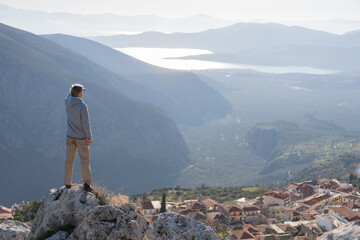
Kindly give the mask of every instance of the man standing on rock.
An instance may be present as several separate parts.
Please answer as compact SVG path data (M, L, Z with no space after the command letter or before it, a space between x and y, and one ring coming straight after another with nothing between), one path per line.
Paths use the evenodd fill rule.
M65 100L65 106L67 117L67 126L66 149L65 169L64 180L66 188L71 188L73 172L73 168L76 152L77 149L81 163L81 180L84 185L84 190L88 191L92 190L90 186L92 181L92 177L89 156L89 146L91 143L91 133L90 124L87 105L82 101L83 93L86 89L80 84L73 84L70 90L70 93Z

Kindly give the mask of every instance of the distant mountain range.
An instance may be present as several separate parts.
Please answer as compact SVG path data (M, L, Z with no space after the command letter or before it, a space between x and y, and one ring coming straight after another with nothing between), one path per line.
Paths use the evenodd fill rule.
M341 34L352 31L356 29L360 29L360 21L358 20L354 20L334 19L330 19L328 20L319 20L289 21L282 21L278 22L289 26L302 26L307 28L329 32L337 34Z
M60 45L84 56L90 60L115 73L131 80L126 82L119 82L115 87L128 96L141 101L153 104L163 109L179 124L192 125L198 125L211 120L222 117L231 112L232 108L228 101L219 93L204 82L200 80L198 76L193 73L189 72L176 71L157 67L140 61L111 48L87 39L65 35L58 34L54 35L45 35L44 37L53 41Z
M226 20L217 18L202 14L187 17L177 18L164 18L153 15L125 16L113 14L75 14L60 12L49 13L44 11L33 10L17 9L0 3L0 22L39 34L64 33L79 36L86 36L109 35L124 33L133 34L137 32L155 31L164 32L196 32L228 26L240 22L235 20ZM330 20L315 20L293 21L279 20L275 22L291 26L298 26L340 34L360 28L360 20L328 19ZM263 19L249 19L241 22L267 23L270 21Z
M91 147L91 163L95 182L104 183L116 191L131 192L140 192L149 190L156 186L168 186L175 182L177 172L186 167L189 161L187 147L173 120L162 110L152 105L134 100L117 90L116 85L136 87L133 82L107 70L84 57L42 37L24 31L0 24L0 94L2 101L0 108L0 204L8 205L16 201L38 199L52 186L61 186L63 182L63 169L65 150L66 121L63 102L68 93L71 84L77 82L85 85L88 90L84 96L84 100L88 104L93 133L93 143ZM75 181L79 179L80 172L76 162L74 171Z
M4 5L0 5L0 22L39 34L63 33L80 36L110 35L120 33L132 33L150 31L173 32L197 32L212 28L218 28L233 24L234 21L224 20L205 15L197 15L188 17L169 19L160 17L153 15L129 16L124 16L113 14L92 14L84 15L60 12L56 13L50 13L41 11L17 9Z
M198 48L210 50L219 53L232 53L244 50L293 44L336 47L356 47L360 46L359 40L360 36L359 32L355 31L342 35L338 35L320 31L313 30L301 27L289 27L284 25L273 23L267 23L263 24L255 23L239 23L224 28L214 29L196 33L176 33L168 34L157 32L148 32L135 35L120 35L97 37L90 37L92 39L112 47L170 47L179 47Z
M180 33L166 34L158 32L150 32L134 35L120 35L97 37L92 37L91 39L112 47L122 48L127 47L157 47L180 48L193 48L206 49L214 52L215 54L205 55L197 57L192 56L187 58L247 64L264 65L275 65L289 66L296 65L326 68L336 70L353 70L360 67L360 31L354 31L341 35L333 34L321 31L317 31L301 27L289 27L284 25L272 23L265 24L251 23L240 23L231 26L197 33Z

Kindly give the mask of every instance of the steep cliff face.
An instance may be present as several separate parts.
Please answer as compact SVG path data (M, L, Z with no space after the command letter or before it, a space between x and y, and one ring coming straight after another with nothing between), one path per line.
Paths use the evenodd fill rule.
M7 206L16 201L39 199L50 186L62 184L65 149L66 120L63 102L72 83L78 82L85 85L87 89L83 99L88 104L93 135L93 143L91 147L91 163L95 182L102 182L117 191L122 189L127 192L139 192L175 183L176 179L176 172L185 167L188 161L186 144L172 119L164 112L155 106L136 101L113 89L112 84L127 84L127 80L116 75L80 56L50 41L29 33L0 24L0 95L2 99L0 119L0 188L1 192L0 201ZM78 168L79 164L75 163L74 176L76 182L79 178L80 172Z

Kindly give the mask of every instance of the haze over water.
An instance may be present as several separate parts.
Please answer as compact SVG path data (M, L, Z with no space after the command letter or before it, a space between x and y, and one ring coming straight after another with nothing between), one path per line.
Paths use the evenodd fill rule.
M337 71L301 66L269 66L255 65L237 64L218 62L199 60L177 59L182 57L199 55L204 54L213 54L213 52L203 49L175 48L155 48L133 47L127 48L115 48L116 50L153 65L166 68L178 70L196 70L219 69L250 69L261 72L270 73L297 73L320 74L329 74L334 73Z

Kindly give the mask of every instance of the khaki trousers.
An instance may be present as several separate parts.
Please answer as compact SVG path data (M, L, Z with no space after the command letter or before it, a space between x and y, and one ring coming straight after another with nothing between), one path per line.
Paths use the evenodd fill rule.
M81 174L81 180L83 184L86 183L90 185L92 181L92 177L90 165L89 155L89 147L87 144L87 140L78 140L67 137L66 140L66 151L65 168L64 181L65 185L71 185L72 181L73 171L73 167L76 154L76 150L78 150L79 158L80 156Z

